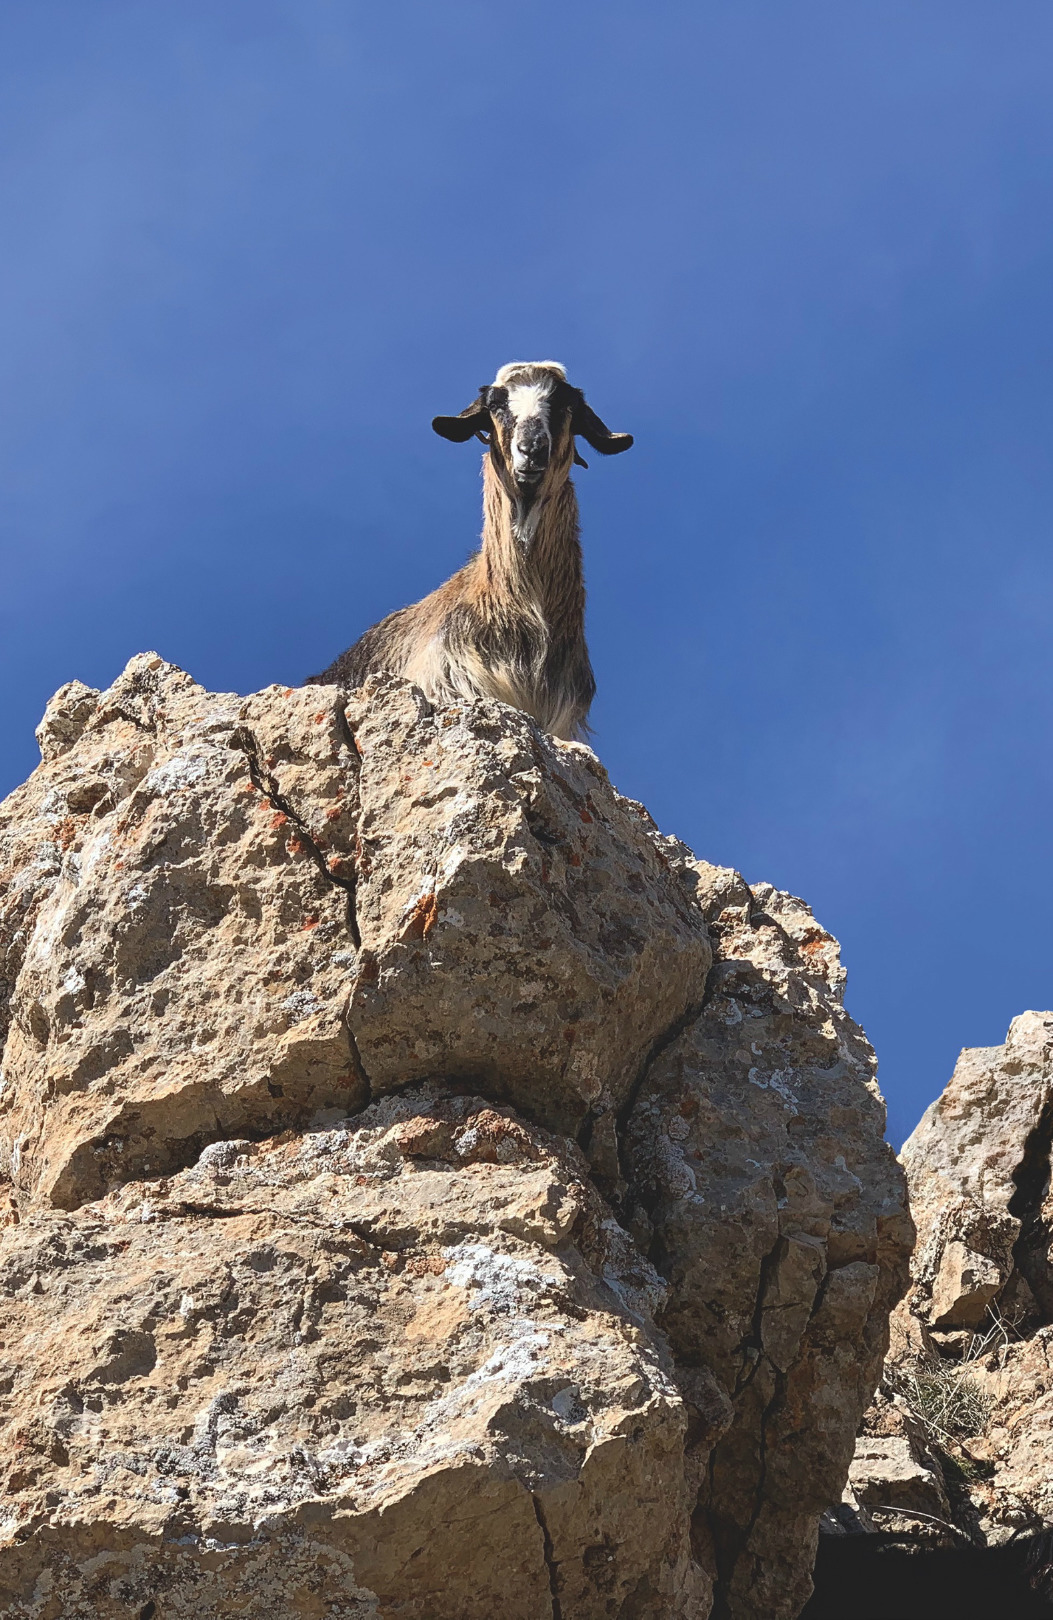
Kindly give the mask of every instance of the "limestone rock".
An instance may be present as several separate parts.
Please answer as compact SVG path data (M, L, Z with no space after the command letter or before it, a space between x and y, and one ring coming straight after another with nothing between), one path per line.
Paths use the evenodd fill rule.
M902 1397L882 1385L868 1408L840 1503L832 1505L820 1520L820 1537L890 1532L927 1549L961 1547L961 1535L954 1523L939 1450L931 1443L925 1427ZM898 1306L892 1317L890 1360L897 1337Z
M682 1463L685 1410L650 1314L665 1290L588 1185L586 1163L576 1151L474 1099L412 1095L375 1104L357 1118L267 1144L213 1143L194 1168L160 1181L132 1184L72 1214L40 1213L5 1233L0 1248L0 1455L4 1477L0 1611L14 1620L59 1612L68 1620L117 1620L151 1602L163 1617L243 1612L490 1620L495 1612L528 1620L552 1613L551 1581L557 1567L565 1614L592 1615L705 1615L709 1591L687 1552L688 1511Z
M844 1012L837 946L801 901L702 862L614 789L589 749L553 741L502 704L429 705L409 683L381 676L354 695L324 687L213 695L155 655L141 655L105 693L71 683L47 707L35 775L0 807L0 1140L4 1185L0 1278L7 1295L0 1382L7 1519L0 1523L0 1611L22 1619L239 1614L677 1620L720 1620L790 1620L806 1598L819 1513L844 1487L860 1413L873 1391L912 1236L866 1039Z
M270 689L248 699L210 694L154 655L141 655L106 694L65 687L41 724L45 763L0 809L0 966L11 1033L4 1056L1 1137L19 1191L69 1207L102 1194L113 1180L179 1167L215 1136L262 1133L306 1118L319 1106L360 1106L367 1096L440 1074L478 1081L555 1125L574 1129L590 1111L600 1120L623 1102L652 1046L701 994L711 954L704 921L684 891L647 814L614 792L590 750L545 738L517 710L481 704L432 712L408 682L380 678L356 704L351 735L337 688Z
M354 955L347 929L347 892L325 875L311 855L312 834L337 851L348 846L357 762L336 691L271 689L251 699L212 695L154 655L141 655L105 694L67 687L50 704L40 730L46 759L26 784L0 805L0 977L4 982L0 1149L19 1193L69 1207L99 1196L114 1182L183 1165L215 1137L265 1134L326 1106L361 1107L368 1095L344 1016ZM292 818L254 788L245 747L258 752L259 769L279 771L298 806Z
M1014 1534L1053 1526L1053 1324L1046 1324L1020 1341L1010 1341L989 1358L989 1365L979 1370L993 1404L981 1434L965 1448L967 1455L981 1466L969 1487L970 1504L989 1540L1000 1541Z
M927 1111L901 1151L919 1236L912 1272L911 1308L921 1319L948 1327L975 1327L1016 1270L1013 1293L1024 1283L1029 1298L1036 1288L1044 1296L1046 1313L1053 1320L1053 1278L1047 1241L1042 1252L1014 1254L1026 1221L1047 1222L1053 1209L1042 1213L1043 1182L1048 1182L1050 1139L1053 1134L1053 1013L1026 1012L1013 1021L1004 1047L963 1050L947 1088Z
M913 1514L946 1520L950 1512L942 1475L919 1458L909 1436L904 1433L880 1437L864 1436L858 1442L849 1474L849 1483L855 1501L866 1509L898 1509L911 1528ZM883 1530L900 1527L897 1515L881 1514L877 1526Z
M844 978L836 944L801 901L762 885L750 890L733 874L696 863L699 897L712 918L715 955L704 1011L655 1061L629 1122L625 1159L637 1210L634 1226L672 1290L662 1321L680 1365L705 1366L724 1393L735 1417L706 1460L696 1517L696 1545L706 1545L731 1614L766 1620L795 1615L805 1600L820 1513L841 1490L852 1456L852 1438L877 1379L886 1345L889 1308L903 1291L912 1236L901 1174L883 1140L884 1110L875 1084L873 1052L841 1005Z
M1012 1022L1005 1046L963 1051L950 1081L902 1149L918 1237L909 1296L899 1308L882 1387L909 1399L918 1382L940 1388L939 1399L918 1402L932 1445L945 1459L953 1519L971 1538L993 1544L1053 1524L1053 1196L1050 1189L1050 1146L1053 1139L1053 1012L1026 1012ZM885 1398L880 1393L867 1415L856 1458L869 1443Z
M944 1245L938 1269L932 1281L931 1306L931 1321L934 1329L978 1328L985 1317L988 1307L998 1294L1005 1279L1003 1269L987 1257L974 1251L958 1240L952 1240Z
M652 1047L700 997L712 954L704 920L685 894L647 811L616 793L590 749L550 739L512 708L477 703L431 710L407 682L375 677L351 702L348 713L359 754L358 912L364 948L353 981L349 1017L375 1092L434 1075L472 1076L559 1128L575 1130L585 1115L608 1116L623 1104Z

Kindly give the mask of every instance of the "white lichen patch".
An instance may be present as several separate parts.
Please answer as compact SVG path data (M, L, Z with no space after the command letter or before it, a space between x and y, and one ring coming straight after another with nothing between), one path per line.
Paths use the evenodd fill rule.
M510 1314L528 1307L540 1298L559 1290L565 1280L559 1272L543 1272L534 1262L496 1251L483 1243L463 1243L442 1249L448 1263L445 1274L450 1285L465 1289L469 1295L467 1303L470 1311L488 1311L494 1314Z
M310 990L300 989L285 997L280 1005L289 1016L289 1021L294 1024L323 1011L322 1005L316 996Z
M211 757L198 751L185 750L173 754L162 764L149 771L141 784L141 792L154 797L166 797L176 792L185 791L204 781L209 773Z

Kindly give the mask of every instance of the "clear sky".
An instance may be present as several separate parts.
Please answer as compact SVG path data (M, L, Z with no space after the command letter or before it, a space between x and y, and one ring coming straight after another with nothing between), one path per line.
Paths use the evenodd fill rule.
M721 0L543 0L503 7L498 0L39 0L0 7L0 792L36 763L32 731L49 693L70 677L106 685L134 651L154 647L213 688L247 691L310 674L389 609L422 595L460 565L479 533L478 447L445 444L429 428L511 358L559 358L611 427L637 436L631 453L579 473L596 677L595 744L615 781L704 856L804 896L843 943L850 1008L875 1042L897 1143L947 1079L960 1046L999 1043L1016 1012L1053 1005L1050 719L1053 471L1053 9L1047 0Z

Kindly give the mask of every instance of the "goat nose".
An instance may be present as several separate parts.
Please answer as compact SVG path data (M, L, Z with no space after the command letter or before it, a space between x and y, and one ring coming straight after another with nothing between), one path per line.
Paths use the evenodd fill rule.
M516 440L516 448L520 456L534 468L542 468L548 465L550 448L547 434L542 431L519 433Z

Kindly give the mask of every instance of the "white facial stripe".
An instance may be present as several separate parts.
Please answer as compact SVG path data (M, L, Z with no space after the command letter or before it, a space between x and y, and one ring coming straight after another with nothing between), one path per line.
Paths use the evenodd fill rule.
M544 475L552 449L550 417L550 398L558 383L566 381L564 369L554 362L532 363L516 362L500 368L494 385L506 390L506 408L512 422L510 457L512 472L524 484L536 484Z
M539 418L547 432L548 426L548 401L552 386L551 381L511 386L508 392L508 408L518 426L532 418Z
M549 388L542 384L523 384L510 387L508 395L508 408L515 424L512 434L511 451L512 470L515 474L535 478L539 475L536 469L536 453L540 439L546 442L545 464L551 451L551 436L549 428Z

